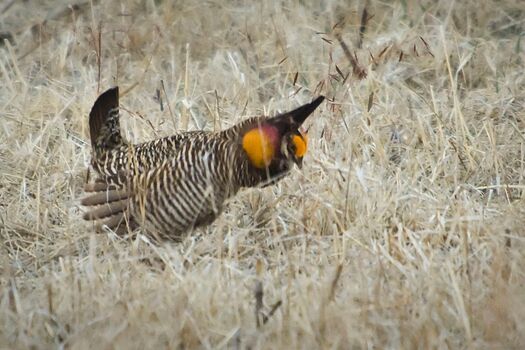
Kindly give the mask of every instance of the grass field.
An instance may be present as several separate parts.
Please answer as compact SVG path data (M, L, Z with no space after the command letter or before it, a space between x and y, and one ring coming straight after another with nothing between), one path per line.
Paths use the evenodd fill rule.
M383 349L524 349L525 345L525 6L521 0L327 1L312 5L307 1L253 2L132 0L119 2L3 1L0 5L0 136L0 349L59 348L180 349L205 348L264 349L290 348ZM117 83L121 88L122 127L128 139L139 142L185 130L225 128L253 114L274 114L300 105L323 93L329 98L308 121L310 145L303 167L272 188L246 190L233 199L220 219L177 244L154 245L142 234L122 238L111 232L98 233L82 219L80 200L90 157L88 113L98 94Z

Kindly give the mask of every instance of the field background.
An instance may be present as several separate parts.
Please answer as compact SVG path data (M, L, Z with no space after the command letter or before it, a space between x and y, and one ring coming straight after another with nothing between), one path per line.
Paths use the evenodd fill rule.
M519 0L412 1L304 1L249 1L153 1L2 1L0 9L0 97L0 348L137 348L228 348L251 349L300 348L376 349L441 348L519 349L525 347L525 73L525 4ZM184 130L225 128L249 115L272 114L296 107L322 93L329 98L308 121L310 143L303 170L295 170L275 187L245 190L231 201L227 211L213 224L178 244L152 245L144 236L118 237L111 232L99 233L81 219L80 199L90 157L87 114L99 93L116 84L121 87L122 126L129 140L142 141Z

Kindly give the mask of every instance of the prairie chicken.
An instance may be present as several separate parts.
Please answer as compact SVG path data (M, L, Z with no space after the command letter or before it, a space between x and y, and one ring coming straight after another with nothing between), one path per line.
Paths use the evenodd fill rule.
M97 176L96 182L86 184L85 190L88 194L80 203L90 209L84 215L85 220L93 220L114 230L134 229L140 226L157 238L179 240L182 234L198 226L210 224L221 212L226 200L245 187L266 186L274 183L286 175L295 163L300 167L307 148L307 137L300 130L301 123L325 100L323 96L290 112L271 117L252 117L228 129L219 132L197 131L186 132L140 144L131 144L124 139L120 132L118 87L114 87L101 94L93 105L89 118L92 153L91 165Z

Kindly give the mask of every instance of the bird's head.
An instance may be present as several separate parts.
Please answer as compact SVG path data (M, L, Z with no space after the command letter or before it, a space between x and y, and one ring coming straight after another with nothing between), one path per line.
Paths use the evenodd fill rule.
M290 169L293 163L301 167L303 158L306 153L308 144L306 132L302 131L301 126L306 119L320 104L324 100L324 96L320 96L312 102L302 106L290 112L284 113L271 118L265 118L256 122L250 127L246 131L242 136L242 146L252 166L263 171L269 170L271 176L278 175Z

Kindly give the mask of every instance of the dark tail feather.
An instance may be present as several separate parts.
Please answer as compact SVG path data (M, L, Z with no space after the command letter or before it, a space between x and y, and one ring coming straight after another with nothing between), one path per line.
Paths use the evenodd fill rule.
M105 182L99 181L98 182L85 184L84 188L84 192L97 192L111 190L116 189L118 188L114 185L109 185Z
M126 199L130 197L129 191L123 190L118 190L114 189L114 190L101 191L84 198L81 201L81 205L86 206L92 206L105 204Z
M110 149L122 144L123 140L120 133L119 112L119 91L117 86L106 91L98 97L93 106L90 113L89 118L90 134L92 146L95 150L104 149Z
M85 213L83 217L85 221L86 220L97 220L102 219L123 213L125 212L129 205L128 200L123 200L119 201L115 201L106 203L97 207L97 208Z
M104 225L108 227L113 230L117 229L125 219L124 213L120 213L110 217L110 218L104 221L99 222L99 226L103 226Z
M124 189L118 189L113 185L101 183L95 183L93 184L86 184L85 191L90 194L81 200L81 204L88 209L83 216L84 220L95 221L98 227L106 226L114 230L123 229L127 228L131 230L137 227L133 220L129 215L129 209L131 193Z
M299 107L294 110L279 115L272 118L276 121L286 120L288 124L289 123L295 126L300 126L306 119L309 115L313 113L318 106L322 103L325 98L324 96L319 96L312 102Z
M118 214L127 210L131 193L124 189L118 189L111 185L100 183L94 184L87 184L85 188L86 192L91 193L81 200L81 204L89 209L89 211L84 213L84 220L95 220L104 218Z

